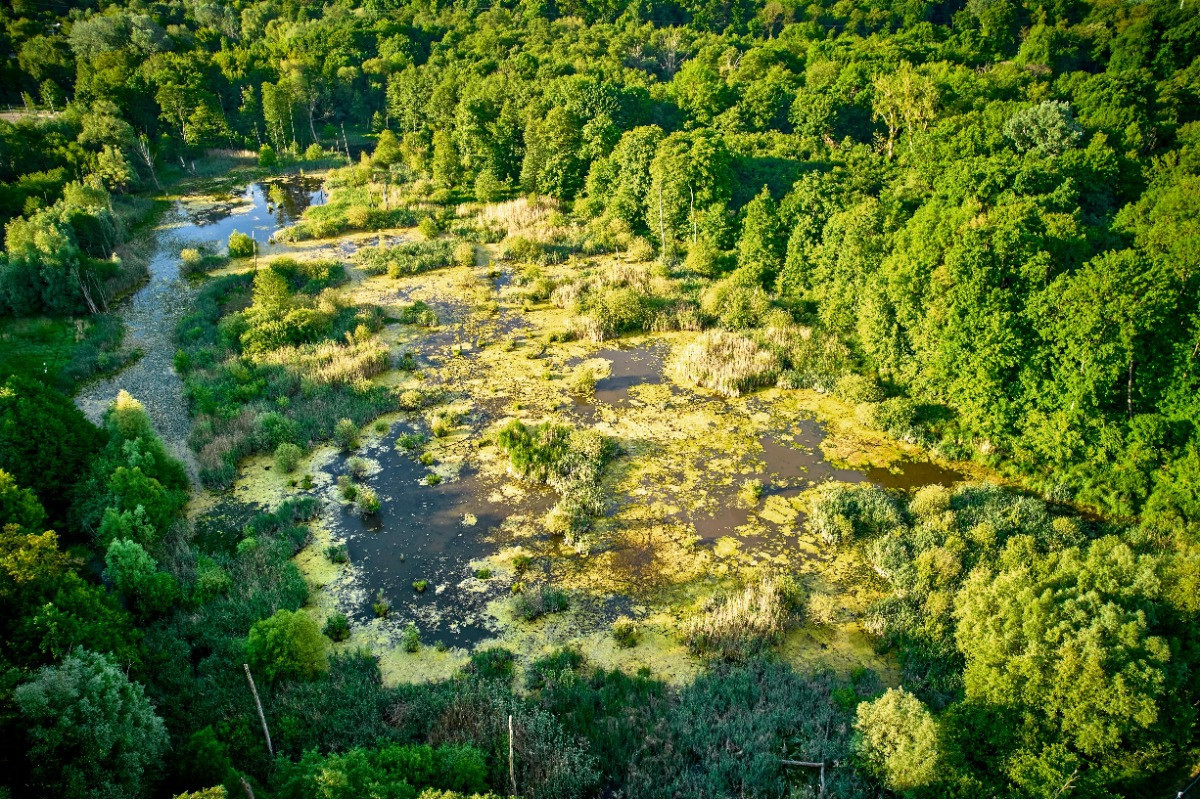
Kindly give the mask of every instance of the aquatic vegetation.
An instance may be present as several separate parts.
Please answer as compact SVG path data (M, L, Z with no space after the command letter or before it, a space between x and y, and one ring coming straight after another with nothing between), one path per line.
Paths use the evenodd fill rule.
M359 486L354 499L357 511L363 515L369 515L378 513L380 509L381 505L378 495L373 489L367 486Z
M411 653L415 653L419 651L421 644L420 632L418 628L415 624L410 622L404 628L401 633L400 640L400 645L405 652Z
M632 619L626 616L621 616L614 620L611 627L612 638L623 648L631 648L637 645L640 639L641 632L636 622Z
M345 543L329 545L326 549L326 556L331 563L338 564L343 564L349 562L349 554Z
M694 654L732 661L741 661L763 652L781 639L790 618L787 600L774 581L768 579L728 595L710 600L697 616L687 623L684 629L684 638Z
M372 604L372 610L377 618L386 618L390 614L391 608L391 603L386 598L382 590L378 590Z
M564 612L569 607L569 599L567 593L561 589L548 585L540 584L531 588L525 589L514 598L513 607L515 614L526 621L533 621L544 615Z
M423 593L427 589L428 585L427 580L423 579L417 579L412 584L413 589L418 593Z
M337 613L330 616L327 620L322 632L334 642L341 642L347 640L350 636L350 627L348 618L343 614Z
M755 388L774 384L781 368L779 360L768 350L761 347L750 338L739 334L721 330L711 330L702 334L694 341L685 346L675 362L675 369L682 378L696 385L711 389L730 397L736 397Z
M369 474L371 467L371 463L364 458L357 456L349 458L346 462L346 469L354 480L361 480Z

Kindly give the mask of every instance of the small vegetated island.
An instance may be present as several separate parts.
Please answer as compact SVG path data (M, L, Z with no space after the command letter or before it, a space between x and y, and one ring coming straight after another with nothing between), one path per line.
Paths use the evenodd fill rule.
M1200 20L1196 1L734 2L542 3L386 0L6 3L0 40L0 222L0 797L234 799L701 797L1200 797Z

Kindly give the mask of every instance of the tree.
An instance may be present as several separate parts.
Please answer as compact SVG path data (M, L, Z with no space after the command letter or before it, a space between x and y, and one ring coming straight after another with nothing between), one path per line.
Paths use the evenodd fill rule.
M0 387L0 468L9 473L17 484L32 490L53 518L62 519L72 499L72 488L88 470L103 441L103 433L85 417L71 401L59 392L33 380L13 376Z
M30 682L18 687L13 697L28 727L32 773L43 795L68 799L135 797L146 795L169 743L165 727L144 694L141 684L134 683L107 657L79 648L56 666L43 667Z
M645 219L647 227L663 247L684 238L694 240L701 233L712 235L722 231L705 229L709 220L720 222L732 192L731 157L721 137L708 130L672 133L659 143L650 168L650 184L647 194ZM716 244L722 246L718 235Z
M104 578L126 601L129 605L143 615L150 615L168 610L178 596L178 584L170 574L158 571L158 564L139 543L131 540L114 540L109 544L105 557Z
M454 188L461 179L461 165L458 152L453 137L449 131L444 129L439 129L433 136L432 175L435 184L443 188Z
M389 130L384 130L378 137L372 157L372 165L385 169L393 164L402 163L402 154L399 139Z
M939 748L937 723L930 712L918 698L901 688L891 688L875 701L859 703L855 725L857 750L868 770L881 779L888 788L902 793L927 786L937 781L939 770Z
M1069 104L1062 101L1046 100L1032 107L1019 111L1009 119L1004 128L1005 134L1020 152L1035 151L1054 157L1078 146L1083 136L1083 130L1075 120Z
M250 665L263 674L270 680L292 678L310 679L328 668L324 640L315 621L304 612L281 609L269 618L256 622L251 629L247 641L247 654L250 660Z
M746 281L767 287L772 285L782 265L784 242L775 204L768 189L765 185L762 190L745 208L742 230L738 245L738 266Z
M912 151L914 130L924 131L936 116L938 97L937 89L932 80L921 73L908 62L904 60L894 73L880 73L873 82L874 94L873 104L874 118L884 122L888 130L886 146L888 160L893 157L894 140L901 127L906 131L909 147Z
M1035 750L1041 741L1057 742L1105 767L1115 776L1134 774L1147 766L1143 759L1153 750L1168 758L1168 751L1149 743L1157 725L1168 716L1166 704L1174 700L1172 654L1168 642L1156 634L1144 603L1158 593L1157 562L1151 555L1140 556L1113 536L1099 539L1087 545L1043 554L1031 550L1028 538L1017 536L1002 551L995 573L977 569L962 587L956 603L957 644L965 659L964 684L967 701L1014 709L1025 716Z
M36 532L41 530L46 520L45 511L32 491L19 487L10 474L0 468L0 529L11 524L29 532Z

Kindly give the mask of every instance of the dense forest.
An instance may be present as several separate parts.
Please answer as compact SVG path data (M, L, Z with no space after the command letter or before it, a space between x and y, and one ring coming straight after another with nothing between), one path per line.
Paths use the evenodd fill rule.
M0 93L10 110L0 121L0 347L0 647L0 797L458 797L1175 796L1200 767L1200 4L1098 0L543 1L15 0L0 11ZM370 381L386 369L415 370L380 342L385 326L436 324L434 310L414 302L400 318L333 294L354 275L391 280L470 266L486 244L519 269L526 305L563 308L579 341L672 330L696 334L678 369L693 384L733 398L766 387L833 395L890 438L986 471L996 480L899 493L866 486L819 488L807 507L809 530L831 550L854 551L887 589L862 617L875 647L899 663L896 686L867 671L799 667L779 655L777 629L821 614L786 574L746 582L742 620L736 592L684 635L705 672L685 685L593 665L568 648L520 666L505 648L480 648L452 679L389 685L369 649L335 649L347 617L321 625L305 612L312 588L291 558L310 542L320 501L302 491L280 505L195 513L188 497L230 489L245 458L263 454L287 473L325 441L354 452L360 430L384 414L432 408L433 396ZM189 409L191 465L164 444L138 398L122 392L96 424L70 398L79 385L131 361L114 308L146 275L145 239L168 197L213 180L234 160L258 174L326 170L331 197L275 237L293 243L417 227L422 242L360 249L350 263L281 259L259 271L258 242L236 233L222 251L183 250L199 290L171 345ZM491 437L516 475L558 492L548 524L581 551L606 511L604 472L621 448L581 430L513 422ZM539 209L536 235L485 215L503 204ZM535 619L567 600L542 588L523 592L521 612ZM379 509L374 492L345 479L338 490L367 514ZM581 259L612 257L646 267L585 272ZM70 352L52 370L41 353L57 335ZM428 422L432 440L461 422L440 410ZM784 761L828 762L818 776ZM253 256L253 272L226 269Z

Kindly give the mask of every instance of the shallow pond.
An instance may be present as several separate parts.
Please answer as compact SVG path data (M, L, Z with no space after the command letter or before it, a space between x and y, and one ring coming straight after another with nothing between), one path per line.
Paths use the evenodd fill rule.
M379 513L362 517L348 504L335 516L334 536L344 538L359 590L344 600L343 612L361 622L374 618L373 604L380 593L392 605L387 625L396 629L415 620L426 643L440 641L450 645L471 645L494 634L483 615L487 603L501 590L476 577L470 563L493 553L497 548L494 538L507 518L516 513L541 515L555 500L548 490L532 491L522 497L503 496L485 483L471 466L465 465L449 478L430 486L427 480L432 471L394 444L400 435L415 431L411 425L395 424L378 446L364 452L379 468L360 482L376 491L382 504ZM348 474L346 459L341 459L333 474ZM428 583L422 592L413 587L419 579Z

